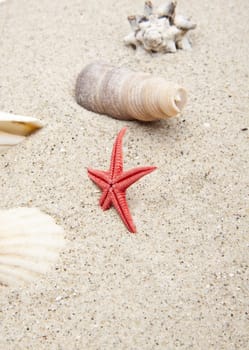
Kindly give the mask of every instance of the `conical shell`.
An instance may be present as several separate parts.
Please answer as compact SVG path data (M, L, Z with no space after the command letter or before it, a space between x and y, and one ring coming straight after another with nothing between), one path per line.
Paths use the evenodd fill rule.
M58 257L60 249L64 246L63 229L55 223L53 219L48 215L35 208L17 208L6 210L0 210L0 285L17 285L23 282L32 280L38 277L41 273L45 273L49 267Z
M0 152L6 149L11 146L15 145L22 141L24 138L37 130L42 127L42 123L36 118L17 115L10 114L8 113L0 112Z
M100 62L95 62L85 67L79 75L76 84L76 99L79 104L88 110L102 114L106 114L115 118L124 120L135 119L143 121L152 121L172 117L180 113L186 102L186 93L185 89L173 83L168 82L163 78L144 73L133 71L123 67L114 67L108 64Z

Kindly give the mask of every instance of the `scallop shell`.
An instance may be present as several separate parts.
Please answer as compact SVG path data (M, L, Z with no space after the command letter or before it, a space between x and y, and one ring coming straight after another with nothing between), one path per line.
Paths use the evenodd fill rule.
M17 285L23 282L32 280L38 277L41 273L45 273L49 267L58 257L60 249L64 246L63 229L55 223L53 219L48 215L35 208L16 208L7 210L0 210L0 285Z
M185 89L178 85L167 81L163 78L140 72L136 72L123 67L114 67L106 63L100 62L95 62L85 67L79 75L76 84L76 99L78 104L91 111L111 116L118 119L126 120L135 119L143 121L152 121L172 117L180 113L186 102L186 93Z
M42 123L38 119L31 117L23 116L0 112L0 152L12 146L17 144L25 139L25 137L29 135L37 130L42 127Z

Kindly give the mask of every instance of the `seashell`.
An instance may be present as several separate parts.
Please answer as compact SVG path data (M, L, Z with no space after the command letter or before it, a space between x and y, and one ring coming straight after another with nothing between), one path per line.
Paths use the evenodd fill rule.
M174 18L173 22L176 27L184 31L186 31L191 30L196 28L196 24L192 23L189 19L181 15L176 15Z
M191 49L191 45L187 35L188 31L196 28L196 24L192 23L189 19L181 15L176 15L175 11L177 2L175 1L168 1L155 9L150 1L146 1L144 8L144 15L129 16L128 20L133 31L124 38L124 43L131 46L136 49L142 48L149 52L173 53L180 49L187 50Z
M36 118L23 116L0 112L0 152L12 146L17 144L25 139L25 137L36 131L38 129L42 127L42 123Z
M0 152L6 150L11 146L15 145L19 143L25 139L25 136L15 135L3 132L0 129Z
M153 11L153 6L151 1L146 1L144 7L144 13L145 17L147 17L151 15L152 15Z
M166 2L156 8L154 12L158 17L164 17L173 18L175 15L175 11L177 3L177 1L166 1Z
M91 111L102 114L106 114L115 118L125 120L135 119L143 121L152 121L172 117L180 113L186 102L186 93L185 89L173 83L168 82L164 78L155 76L141 72L135 72L124 67L114 67L106 63L100 62L97 62L87 65L78 76L76 84L76 101L83 107Z
M64 246L63 229L55 223L55 221L48 215L35 208L16 208L7 210L0 210L0 285L17 285L26 281L31 281L38 277L41 273L45 273L49 267L58 257L60 249Z

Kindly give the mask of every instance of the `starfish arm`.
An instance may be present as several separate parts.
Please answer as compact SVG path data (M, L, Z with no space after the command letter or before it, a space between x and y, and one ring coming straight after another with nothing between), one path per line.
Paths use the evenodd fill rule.
M119 214L123 222L131 233L136 233L136 228L133 222L128 206L125 195L125 193L120 191L116 189L113 189L112 194L112 203L115 208Z
M108 172L88 168L88 175L93 182L97 185L103 190L108 186Z
M112 202L112 198L111 194L109 190L109 188L106 188L103 192L99 200L99 204L104 211L109 209L111 206Z
M119 133L116 139L113 147L111 159L110 170L109 169L112 178L114 178L122 173L123 169L123 164L122 145L122 140L124 135L126 131L126 128L122 128Z
M120 191L125 190L130 186L137 181L142 177L148 174L157 169L158 168L151 166L147 166L149 167L141 167L135 168L125 172L117 178L115 182L119 189Z

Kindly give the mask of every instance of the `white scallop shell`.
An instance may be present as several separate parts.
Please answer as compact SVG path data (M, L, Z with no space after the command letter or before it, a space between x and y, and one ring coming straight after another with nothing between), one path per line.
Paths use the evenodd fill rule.
M89 110L102 114L106 114L118 119L128 120L133 119L144 121L151 121L161 119L165 119L179 114L186 102L186 93L185 89L178 85L167 81L163 78L140 72L136 72L123 67L114 67L106 63L100 62L95 62L85 67L79 75L76 84L76 100L80 105Z
M6 210L0 210L0 285L17 285L23 282L32 280L38 277L41 273L45 273L50 266L58 257L60 249L64 246L63 229L55 223L55 221L48 215L35 208L17 208Z
M17 144L23 140L29 135L37 130L42 127L42 123L38 119L31 117L16 115L3 112L0 112L0 152L12 146Z

